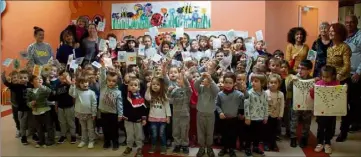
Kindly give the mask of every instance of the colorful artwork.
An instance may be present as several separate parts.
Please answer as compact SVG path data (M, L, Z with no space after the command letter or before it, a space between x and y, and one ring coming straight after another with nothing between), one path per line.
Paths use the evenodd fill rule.
M112 4L112 29L145 29L150 28L155 26L162 28L176 28L180 27L189 28L199 28L203 29L210 28L211 24L211 5L210 1L172 1L170 2L162 2L140 3L132 3Z
M314 79L310 79L308 80L297 80L293 82L293 110L313 110L313 102L310 96L310 89L314 87L315 80Z
M310 75L313 76L314 68L315 68L315 64L317 56L317 51L311 50L310 49L307 56L307 60L310 60L312 62L313 66L311 67L313 67Z
M74 1L69 1L69 7L71 11L71 15L70 20L75 20L79 17L82 16L87 18L90 22L96 24L97 26L99 22L103 22L105 14L102 7L103 3L101 0L88 1L84 1L76 0Z
M314 115L317 116L345 116L347 113L347 86L345 85L331 86L322 86L316 85L315 88L314 110Z

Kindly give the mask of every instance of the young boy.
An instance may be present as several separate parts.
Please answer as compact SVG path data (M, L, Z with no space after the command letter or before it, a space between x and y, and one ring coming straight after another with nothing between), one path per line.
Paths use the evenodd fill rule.
M302 137L299 146L302 148L306 147L308 143L308 140L310 128L313 112L310 110L301 111L297 111L292 109L293 108L291 105L291 113L290 118L291 116L290 127L290 139L291 137L290 146L293 147L297 147L297 138L296 133L298 124L299 120L298 122L299 117L302 117L302 125L303 123L302 132ZM293 84L295 79L306 80L311 78L310 74L313 66L311 61L309 60L303 60L298 66L298 68L297 73L298 71L297 78L296 78L290 82L287 88L287 90L290 94L290 98L293 98Z
M118 121L120 121L123 116L123 109L122 96L120 91L117 86L118 79L118 75L114 72L110 72L106 73L104 63L102 63L102 67L100 69L100 96L99 109L101 113L101 117L103 122L104 142L103 148L106 149L110 148L112 142L113 150L118 150L119 146L118 137L119 139L118 126Z
M18 116L20 124L20 130L21 142L23 145L27 145L28 143L26 134L26 130L29 130L29 134L33 136L33 140L37 142L38 142L39 139L37 135L35 134L36 132L34 121L34 118L32 114L31 110L27 105L26 98L27 88L31 88L33 86L32 85L28 83L29 79L27 70L21 70L19 73L19 77L17 85L15 82L8 82L5 77L5 71L2 75L2 80L5 86L7 86L10 90L14 92L15 96L15 101L18 106Z
M207 155L210 157L214 157L215 155L213 150L211 147L213 143L213 134L214 130L215 116L214 112L216 108L215 99L219 91L217 84L213 80L209 73L202 73L202 75L194 84L195 89L198 93L197 110L198 111L197 116L197 131L198 143L201 146L197 154L197 157L201 157L206 153L204 148L207 148Z
M18 106L16 102L16 93L12 90L10 90L11 94L11 101L10 99L12 106L12 110L14 122L15 122L17 131L16 132L16 138L19 138L20 136L20 124L18 114ZM10 73L10 77L7 81L12 83L14 84L18 84L19 78L19 72L14 70Z
M237 90L233 90L236 82L236 77L234 73L228 72L223 77L224 84L223 91L219 92L217 96L216 103L216 110L220 118L220 122L222 126L222 142L224 147L218 154L218 156L223 156L227 153L229 153L230 157L237 157L234 150L236 147L237 130L238 120L240 114L242 118L244 114L244 100L248 97L248 93L246 93L246 89L245 85L241 88L241 92Z

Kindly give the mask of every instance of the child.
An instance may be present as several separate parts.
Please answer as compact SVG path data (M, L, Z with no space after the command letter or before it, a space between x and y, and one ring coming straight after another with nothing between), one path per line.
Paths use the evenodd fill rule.
M292 79L292 76L294 75L291 74L289 65L287 61L283 60L281 62L280 76L281 74L282 81L280 89L281 92L284 93L285 105L283 118L283 122L285 126L286 130L286 136L289 137L290 137L290 108L292 101L291 102L292 98L290 95L290 92L287 91L287 88Z
M51 68L49 76L46 81L45 83L48 84L49 88L53 91L55 91L56 86L59 84L60 84L60 82L58 78L58 67L55 65L51 65ZM56 129L57 133L61 131L60 128L60 124L58 118L58 116L56 110L56 105L55 101L48 101L48 103L51 109L50 112L51 117Z
M118 140L119 136L117 124L118 126L118 121L120 121L123 116L122 96L117 84L118 82L118 74L115 72L111 72L109 71L106 73L104 62L102 62L102 66L100 69L100 82L99 80L100 88L100 96L99 109L101 113L102 122L104 135L104 142L103 149L109 149L112 143L113 150L117 150L119 148L119 144Z
M160 153L162 154L166 154L166 150L167 150L166 146L167 142L166 137L166 125L169 124L171 115L171 110L170 108L168 99L166 95L166 90L165 83L164 79L156 77L154 77L151 82L148 83L148 87L145 96L146 100L150 102L149 120L150 124L152 139L152 145L149 151L152 155L156 150L156 145L158 137L158 133L161 140L161 148Z
M284 55L283 51L279 50L275 50L273 54L274 54L274 57L280 59L280 60L284 60Z
M123 109L124 117L123 115L125 129L127 134L127 147L123 153L123 155L128 155L132 152L132 148L135 141L137 148L137 150L136 157L142 157L142 150L144 137L143 132L143 126L146 125L146 107L143 99L140 92L141 88L140 81L136 78L131 78L128 83L127 88L125 95L123 94L128 101L124 101L123 105ZM118 137L114 140L118 141Z
M316 116L316 121L318 125L317 134L317 143L318 143L314 151L317 152L325 151L325 153L330 154L332 153L331 142L334 132L335 129L332 127L335 125L336 121L336 116ZM340 83L336 79L336 74L337 76L336 70L334 67L330 66L323 66L321 70L321 78L323 79L317 82L316 81L316 85L333 86L339 85ZM314 100L314 89L311 89L310 94L312 99L313 98Z
M145 47L144 54L146 58L150 58L154 56L155 55L157 51L152 47L152 40L151 36L147 35L144 35L143 38L143 43Z
M270 59L268 63L268 69L270 70L270 74L280 74L280 72L281 60L277 58L274 57Z
M199 51L199 46L198 41L193 39L193 40L190 41L190 57L191 55L192 59L196 59L199 63L200 59L204 56L204 53Z
M15 96L15 101L18 106L18 115L20 126L19 132L20 132L21 139L21 143L24 145L28 145L27 135L26 134L26 130L28 130L30 135L33 135L32 139L37 142L39 141L38 136L34 133L36 133L33 114L32 115L31 110L27 105L26 98L27 88L31 88L33 86L27 82L29 82L28 77L28 72L25 70L21 70L19 73L19 78L17 82L16 81L8 82L5 77L5 71L2 75L2 81L6 87L7 86L14 94Z
M94 126L94 121L96 117L97 109L97 105L96 96L94 92L95 91L90 90L89 87L89 83L88 78L84 76L81 76L76 78L76 84L74 80L71 86L70 85L69 93L75 100L75 106L74 108L76 117L78 118L81 126L81 141L78 146L78 148L83 148L88 141L88 149L90 149L94 148L94 141L95 137Z
M235 90L234 89L236 78L235 74L231 73L232 72L228 72L223 76L224 85L223 90L218 93L216 101L216 109L218 114L220 118L220 123L222 126L222 140L223 148L218 154L218 156L223 156L227 153L229 153L230 157L236 157L234 149L236 148L237 126L237 120L239 115L243 115L244 105L244 99L248 97L248 94L244 95L245 94L241 93L246 91L246 87L244 85L241 89L242 92Z
M279 120L281 120L283 116L285 103L284 101L284 97L283 93L279 90L282 81L281 77L277 74L270 74L268 77L268 90L265 91L268 102L268 113L269 115L267 123L267 133L266 141L264 145L264 150L267 151L271 150L274 151L278 151L278 147L276 142L277 130Z
M198 111L197 116L197 131L198 143L201 146L197 154L197 157L199 157L203 156L206 152L205 151L205 147L207 150L207 155L210 157L214 157L215 155L213 150L211 147L213 143L213 137L215 117L214 111L216 110L215 99L219 91L219 89L209 73L202 73L202 77L196 80L195 85L195 90L199 93L198 97L197 110Z
M219 62L222 61L225 55L223 52L224 51L217 51L215 55L215 59Z
M69 55L74 55L75 58L79 56L81 52L80 52L81 50L77 44L75 43L74 36L70 30L65 30L62 34L62 38L63 38L65 42L59 47L56 54L56 58L59 62L66 65L67 64ZM75 51L75 55L74 53Z
M61 132L61 136L58 141L58 144L61 144L65 142L66 138L66 134L69 129L71 135L71 139L70 144L76 144L75 123L74 105L73 98L69 94L70 85L71 83L69 74L63 70L59 72L59 77L60 83L56 85L55 90L54 90L52 95L53 99L57 102L58 110L58 117L60 124Z
M302 131L302 136L299 145L302 148L306 147L308 143L310 128L313 112L309 110L301 111L297 111L293 110L292 106L290 106L291 113L290 130L290 146L295 148L296 146L297 148L297 138L296 134L297 128L299 122L298 120L301 116L302 118L302 126L303 124ZM309 60L303 60L298 66L298 72L296 80L297 79L306 80L311 78L310 74L313 66L311 61ZM293 80L292 80L287 87L287 91L291 99L293 96Z
M223 34L221 34L217 37L220 39L221 39L221 41L222 45L228 41L227 36Z
M165 56L171 49L171 42L165 41L163 41L160 46L160 53L158 53L162 56Z
M217 49L213 48L213 40L216 39L216 36L210 36L208 39L208 48L205 52L205 56L211 59L213 59L215 56L215 52L216 54Z
M180 153L181 149L184 154L189 154L189 137L188 135L189 131L190 113L189 115L190 98L192 93L190 85L188 80L185 76L183 71L178 77L177 79L176 86L171 86L168 92L169 92L169 96L173 103L172 134L172 135L174 139L175 146L173 150L173 153Z
M51 89L43 85L42 86L43 80L38 76L32 75L29 80L35 88L31 88L27 89L27 105L32 108L32 114L34 115L37 132L39 136L39 141L36 145L35 148L43 147L45 148L54 144L55 142L55 136L52 119L50 111L51 109L48 103L47 104L47 100L51 92ZM44 126L45 126L47 133L47 140L45 144L45 133Z
M240 114L240 116L238 118L238 125L237 129L238 132L237 137L239 141L240 145L240 150L241 152L244 148L245 136L246 138L245 133L244 128L245 130L245 125L244 116ZM247 81L247 76L245 72L236 74L236 81L235 90L241 91L242 89L242 87L246 87Z
M13 117L14 123L15 121L17 131L16 132L16 138L17 138L21 137L20 132L20 125L18 113L18 104L16 102L16 94L13 89L12 91L10 88L11 96L11 101ZM15 84L19 84L19 72L15 70L10 73L10 78L5 80L7 81L7 82Z
M252 156L252 152L262 155L264 155L263 151L259 149L259 143L262 139L262 128L264 128L264 124L267 124L268 118L268 105L267 98L266 94L262 88L266 83L266 76L263 74L253 74L250 80L252 87L248 92L249 96L245 101L244 106L245 124L248 125L246 132L248 133L248 137L246 141L245 148L246 146L245 155L248 157ZM253 148L251 152L251 143L253 143Z
M199 41L199 51L204 52L208 49L208 43L207 45L208 39L206 36L200 36Z

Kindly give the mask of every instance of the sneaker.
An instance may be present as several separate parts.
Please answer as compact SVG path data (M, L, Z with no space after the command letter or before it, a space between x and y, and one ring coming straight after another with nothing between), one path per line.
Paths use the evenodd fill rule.
M93 149L94 147L94 142L89 142L88 145L88 149Z
M183 146L182 149L183 154L189 154L189 147L187 146Z
M138 148L136 153L135 157L143 157L142 150L141 148Z
M77 147L80 148L84 147L86 144L85 142L81 141Z
M100 127L98 132L99 134L103 134L103 132L102 127Z
M182 146L175 146L173 150L173 153L180 153L181 147Z
M315 152L319 152L323 151L324 146L322 144L318 144L314 150Z
M154 145L152 145L148 152L148 153L152 154L155 153L156 149L156 146Z
M36 143L35 148L40 148L42 146L38 144L37 145Z
M210 147L207 148L207 153L208 157L215 157L215 154L212 148Z
M324 146L325 153L330 154L332 154L332 150L331 145L327 144Z
M103 148L104 149L109 149L111 145L110 141L104 141Z
M304 137L302 137L300 142L299 145L300 148L305 148L308 144L308 138Z
M343 132L341 132L336 139L336 142L342 142L346 141L347 137L347 133Z
M165 146L161 146L160 150L160 154L165 155L167 154L167 147Z
M71 141L70 142L71 144L75 144L76 142L76 136L71 136Z
M128 147L127 147L123 153L123 155L127 155L131 153L132 152L132 148Z
M245 156L248 157L253 157L251 150L248 148L249 149L245 149Z
M58 141L57 143L59 144L63 144L66 140L66 137L65 136L61 136Z
M47 146L49 147L54 145L56 143L52 142L47 142L46 145Z
M223 156L227 153L227 149L224 148L222 149L221 150L218 154L218 156Z
M21 143L24 145L28 145L29 144L27 140L27 137L25 136L24 135L21 139Z
M172 145L172 141L168 139L166 145L168 146L166 147L171 147Z
M290 147L294 147L293 148L297 147L297 139L295 138L291 138L290 143Z
M269 144L264 144L264 151L270 151Z
M18 131L17 129L15 138L20 138L21 137L19 129Z
M126 140L125 140L121 143L119 144L122 146L127 146Z
M265 156L264 152L257 147L254 147L253 150L253 152L259 154L263 156Z
M205 148L204 147L200 147L196 155L198 157L203 157L201 156L205 155L206 151L205 153Z
M36 142L39 142L39 138L35 133L32 137L32 140Z
M236 154L234 150L232 149L230 149L229 152L229 156L232 157L236 157Z

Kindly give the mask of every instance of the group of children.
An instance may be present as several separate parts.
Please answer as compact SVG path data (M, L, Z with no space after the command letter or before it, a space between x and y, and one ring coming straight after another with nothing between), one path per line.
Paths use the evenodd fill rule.
M97 133L101 128L104 135L103 149L107 149L111 147L116 151L119 147L119 129L124 129L126 133L126 148L123 155L130 154L136 145L136 157L141 157L143 144L146 139L150 139L151 147L148 153L155 153L158 139L160 139L160 154L166 154L169 139L173 140L173 153L189 153L191 121L196 121L197 141L200 147L196 157L207 155L211 157L215 156L212 147L215 137L219 138L223 147L218 156L228 154L232 157L236 156L235 152L237 140L247 156L252 156L253 153L264 155L264 151L278 151L276 140L280 134L281 127L280 123L284 123L287 134L290 138L292 148L297 146L297 135L298 119L302 117L303 128L300 147L307 146L312 115L312 111L296 111L292 109L292 85L294 80L311 79L312 62L308 60L302 61L298 66L297 75L293 75L289 62L284 60L282 51L278 50L271 54L265 51L265 44L262 40L255 43L254 51L246 51L244 39L239 37L232 42L228 41L225 35L205 37L200 35L197 40L190 40L187 34L176 43L170 34L166 34L158 47L152 46L153 38L147 35L137 38L127 36L123 42L119 42L116 48L102 52L98 59L102 66L98 68L90 64L84 64L82 68L70 69L66 66L60 67L52 64L49 74L37 76L25 70L11 72L8 76L2 75L4 84L11 90L13 103L18 109L18 117L13 117L19 120L19 132L22 144L28 145L26 130L37 142L35 147L45 147L55 144L55 124L57 120L60 125L61 135L57 143L61 144L66 140L66 136L69 131L71 138L70 143L75 144L77 129L81 127L81 140L77 147L93 148ZM315 151L319 152L324 149L326 153L331 153L332 121L336 117L318 117L319 128L317 134L318 144ZM140 43L145 46L144 56L138 55L137 60L137 65L128 65L118 61L117 52L122 50L136 53L136 47ZM337 84L335 71L333 67L326 66L322 69L321 80L315 84L331 85ZM222 39L222 47L217 50L212 47L212 41L218 38ZM151 60L155 52L164 57L158 63ZM105 66L104 60L108 57L112 58L112 67ZM170 58L166 56L174 47L178 48L176 54ZM192 118L190 111L197 109L197 116ZM184 53L188 54L192 60L184 61ZM259 142L263 142L264 149L259 148Z

